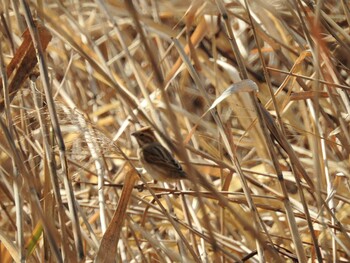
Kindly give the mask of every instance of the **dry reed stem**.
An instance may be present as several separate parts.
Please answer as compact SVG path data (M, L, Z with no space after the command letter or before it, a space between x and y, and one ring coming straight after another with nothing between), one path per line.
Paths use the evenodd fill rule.
M309 1L294 0L266 2L257 0L251 1L82 1L68 2L44 0L37 7L34 2L20 1L20 9L14 1L4 0L0 11L2 96L0 107L4 113L0 120L0 262L41 261L104 262L119 261L152 262L156 261L193 262L287 262L346 262L350 260L349 215L349 167L350 145L349 122L350 9L346 1L319 1L314 5ZM200 181L204 187L187 181L177 184L149 183L151 177L141 169L136 157L137 145L129 134L144 125L151 125L162 143L169 148L189 171L192 182ZM31 57L24 57L22 63L15 63L23 41L30 44ZM31 15L40 22L40 28L53 38L36 34L36 25L31 22ZM28 26L32 34L20 38ZM13 72L22 72L18 79ZM32 69L37 62L40 70Z

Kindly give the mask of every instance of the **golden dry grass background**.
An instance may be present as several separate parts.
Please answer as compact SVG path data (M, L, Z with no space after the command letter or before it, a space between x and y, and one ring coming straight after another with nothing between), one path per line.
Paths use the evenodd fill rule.
M2 86L2 106L0 142L0 262L115 262L348 262L350 258L349 217L349 155L350 151L349 112L350 5L347 0L314 2L297 0L253 1L61 1L16 2L4 0L0 11ZM130 134L146 124L153 127L160 141L170 149L190 173L192 181L199 176L205 187L186 181L176 184L149 184L150 176L141 169L136 157L137 144ZM14 88L19 90L12 101L14 74L8 68L23 40L21 36L28 26L34 33L30 36L40 42L34 27L43 27L53 36L47 47L37 49L38 64L29 75L22 74L23 81ZM32 24L32 17L39 22ZM23 65L31 64L24 59Z

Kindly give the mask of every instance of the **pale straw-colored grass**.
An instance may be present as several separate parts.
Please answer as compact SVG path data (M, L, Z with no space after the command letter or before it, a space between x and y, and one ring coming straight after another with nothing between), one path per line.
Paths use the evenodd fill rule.
M4 0L1 12L1 42L2 92L0 128L0 252L0 262L93 262L348 262L350 258L349 218L350 214L349 181L350 136L349 123L350 8L347 1L320 1L315 5L308 1L295 0L255 1L60 1L18 2L19 12L14 1ZM170 149L188 171L189 180L179 183L150 183L151 177L141 169L136 156L137 144L130 134L144 125L152 126L161 142ZM37 51L38 64L31 73L22 74L22 81L13 89L14 73L7 68L12 59L21 57L16 51L22 43L21 35L28 26ZM45 37L35 33L38 26L53 36L47 47L38 44Z

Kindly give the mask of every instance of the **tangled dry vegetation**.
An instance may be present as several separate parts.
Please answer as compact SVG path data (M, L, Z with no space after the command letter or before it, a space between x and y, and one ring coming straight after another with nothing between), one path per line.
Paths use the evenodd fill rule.
M315 1L302 0L248 1L144 1L15 1L3 0L1 10L1 54L0 183L0 262L93 262L348 262L350 258L349 160L350 146L349 121L350 9L348 0ZM141 169L136 156L137 145L130 133L146 125L153 127L159 140L173 152L189 173L190 179L179 183L150 182L151 177ZM200 180L202 184L193 184L193 180Z

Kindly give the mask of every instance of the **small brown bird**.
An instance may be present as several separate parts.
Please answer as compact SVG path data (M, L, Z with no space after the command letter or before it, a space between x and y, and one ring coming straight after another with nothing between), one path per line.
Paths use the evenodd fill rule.
M158 142L150 126L147 126L131 134L136 138L139 145L138 154L139 159L146 171L156 180L166 182L177 181L183 179L187 179L186 174L182 167L169 151Z

